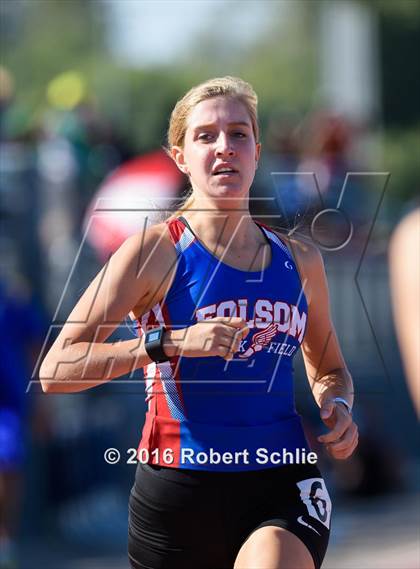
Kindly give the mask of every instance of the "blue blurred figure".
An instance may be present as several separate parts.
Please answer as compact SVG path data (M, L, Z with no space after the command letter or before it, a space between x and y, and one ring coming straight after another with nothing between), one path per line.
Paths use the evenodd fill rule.
M19 527L19 518L22 496L25 453L25 442L26 420L29 412L28 399L25 395L31 372L30 367L46 335L46 322L43 312L35 300L26 295L19 297L8 292L4 282L0 281L0 454L0 569L16 568L16 538Z

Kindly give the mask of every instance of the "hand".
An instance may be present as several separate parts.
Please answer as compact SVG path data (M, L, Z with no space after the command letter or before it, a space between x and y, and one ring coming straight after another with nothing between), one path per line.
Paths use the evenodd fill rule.
M164 343L164 351L170 357L177 355L181 355L185 357L200 357L219 356L229 361L239 349L240 343L249 333L249 329L244 319L233 317L217 317L210 319L201 321L194 325L184 329L178 330L170 330L165 334Z
M326 400L322 405L320 413L321 418L325 425L331 429L327 434L318 437L318 441L325 444L328 452L334 459L343 460L349 458L356 448L358 443L358 427L353 421L352 416L344 405L341 403L329 400Z

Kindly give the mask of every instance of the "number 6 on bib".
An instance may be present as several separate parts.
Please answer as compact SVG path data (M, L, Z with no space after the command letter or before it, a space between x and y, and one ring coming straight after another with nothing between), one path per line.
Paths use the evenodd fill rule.
M300 490L300 496L306 507L310 516L316 519L329 529L330 525L331 509L331 502L324 480L321 478L311 478L297 482L297 485Z

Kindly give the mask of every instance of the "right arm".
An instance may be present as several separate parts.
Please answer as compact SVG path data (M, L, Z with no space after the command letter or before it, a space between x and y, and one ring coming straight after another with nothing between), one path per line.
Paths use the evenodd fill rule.
M144 235L135 235L126 240L92 282L76 305L41 365L39 375L43 391L49 393L67 393L81 391L99 385L151 363L144 347L144 335L137 339L108 343L104 343L118 325L130 312L137 316L145 313L158 302L163 299L173 280L177 263L176 254L165 224L159 224L146 231ZM182 355L186 357L218 356L230 359L238 348L240 340L249 332L241 319L216 318L209 321L204 321L183 330L169 330L165 336L164 347L168 356Z
M163 226L159 225L151 228L143 234L138 234L127 239L111 258L91 283L72 311L61 331L42 363L39 375L44 392L58 392L63 393L81 391L109 381L150 363L150 359L145 352L142 338L112 343L104 343L125 317L135 308L136 313L146 312L158 296L163 297L163 290L171 278L171 266L176 264L175 250L167 240Z

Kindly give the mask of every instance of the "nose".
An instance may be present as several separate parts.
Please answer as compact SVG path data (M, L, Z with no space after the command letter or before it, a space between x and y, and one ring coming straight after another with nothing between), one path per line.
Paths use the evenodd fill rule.
M235 151L229 138L226 134L222 133L221 132L217 140L216 149L216 155L218 156L222 156L226 155L229 156L233 156Z

